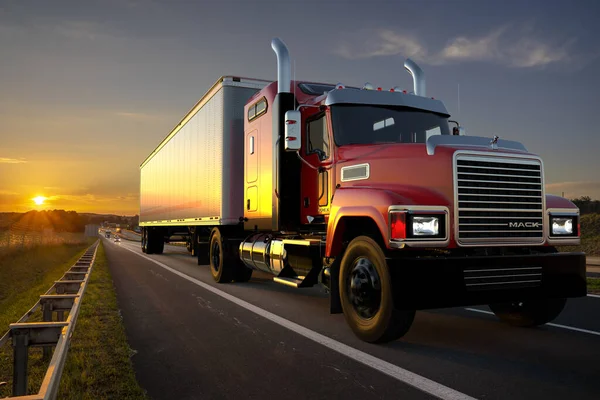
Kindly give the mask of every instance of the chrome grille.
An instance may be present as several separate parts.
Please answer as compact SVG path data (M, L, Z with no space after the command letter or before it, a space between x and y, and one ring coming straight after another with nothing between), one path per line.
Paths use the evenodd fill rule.
M527 287L535 287L541 285L542 275L542 267L536 266L521 266L523 267L499 268L469 268L464 270L464 279L467 290L513 289Z
M509 244L542 243L544 238L544 230L543 209L544 205L543 174L541 163L538 159L479 156L458 154L455 163L455 180L457 211L458 242L462 245L478 245L490 243Z

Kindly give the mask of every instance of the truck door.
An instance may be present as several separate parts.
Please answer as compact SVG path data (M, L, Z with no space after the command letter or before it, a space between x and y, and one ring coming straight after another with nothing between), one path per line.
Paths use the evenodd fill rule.
M330 171L324 168L326 165L330 164L331 153L330 138L326 115L323 111L307 118L305 126L305 138L300 155L312 166L302 164L301 194L302 192L301 216L303 224L311 223L311 217L315 218L313 223L324 223L324 215L329 214L330 184Z

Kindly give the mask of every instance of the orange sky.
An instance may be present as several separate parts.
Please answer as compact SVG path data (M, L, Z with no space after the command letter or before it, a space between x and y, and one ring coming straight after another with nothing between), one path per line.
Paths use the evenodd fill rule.
M70 116L67 110L55 110L55 115L40 109L38 121L30 124L32 130L45 130L50 135L37 138L11 137L3 138L4 145L0 152L0 212L51 209L75 210L81 212L110 213L122 215L133 215L139 213L139 165L149 152L170 128L171 121L157 117L145 117L138 115L120 115L116 112L107 111L103 112L81 110L77 116ZM1 120L8 131L19 130L21 113L5 116ZM120 134L134 130L146 133L153 141L143 146L136 137ZM33 199L38 196L47 197L43 205L36 205ZM56 132L68 133L71 137L57 138Z

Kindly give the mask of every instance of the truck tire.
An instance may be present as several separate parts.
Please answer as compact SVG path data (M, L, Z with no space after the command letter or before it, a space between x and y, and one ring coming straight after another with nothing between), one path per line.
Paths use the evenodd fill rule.
M234 279L235 265L232 261L231 258L225 248L224 241L221 232L218 228L214 228L211 233L209 245L209 263L212 276L215 281L219 283L229 283Z
M161 231L155 231L154 233L155 239L154 237L155 242L154 253L157 254L163 254L164 250L164 244L165 244L163 236Z
M240 262L237 263L237 268L234 275L234 280L237 282L248 282L251 278L253 270L245 266Z
M390 276L384 254L380 246L371 238L367 236L359 236L351 241L344 254L340 265L339 284L340 298L344 315L348 324L355 334L362 340L373 343L381 343L395 340L405 335L411 327L415 314L415 310L399 310L395 308L393 300L393 290Z
M161 230L154 228L152 229L145 229L146 241L146 254L162 254L164 250L164 239Z
M144 228L142 229L141 240L141 244L142 252L148 254L147 231L148 230Z
M489 306L493 313L504 322L513 326L526 327L538 326L553 321L562 311L566 303L566 299L560 298L549 299L543 298L541 299L533 299L520 302L491 304Z

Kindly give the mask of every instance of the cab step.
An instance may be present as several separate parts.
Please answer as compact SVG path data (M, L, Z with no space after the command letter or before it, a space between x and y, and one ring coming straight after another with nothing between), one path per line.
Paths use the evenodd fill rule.
M313 286L311 285L302 285L305 279L305 276L298 276L294 277L274 277L273 280L274 282L282 284L288 286L296 288L299 288L309 286Z

